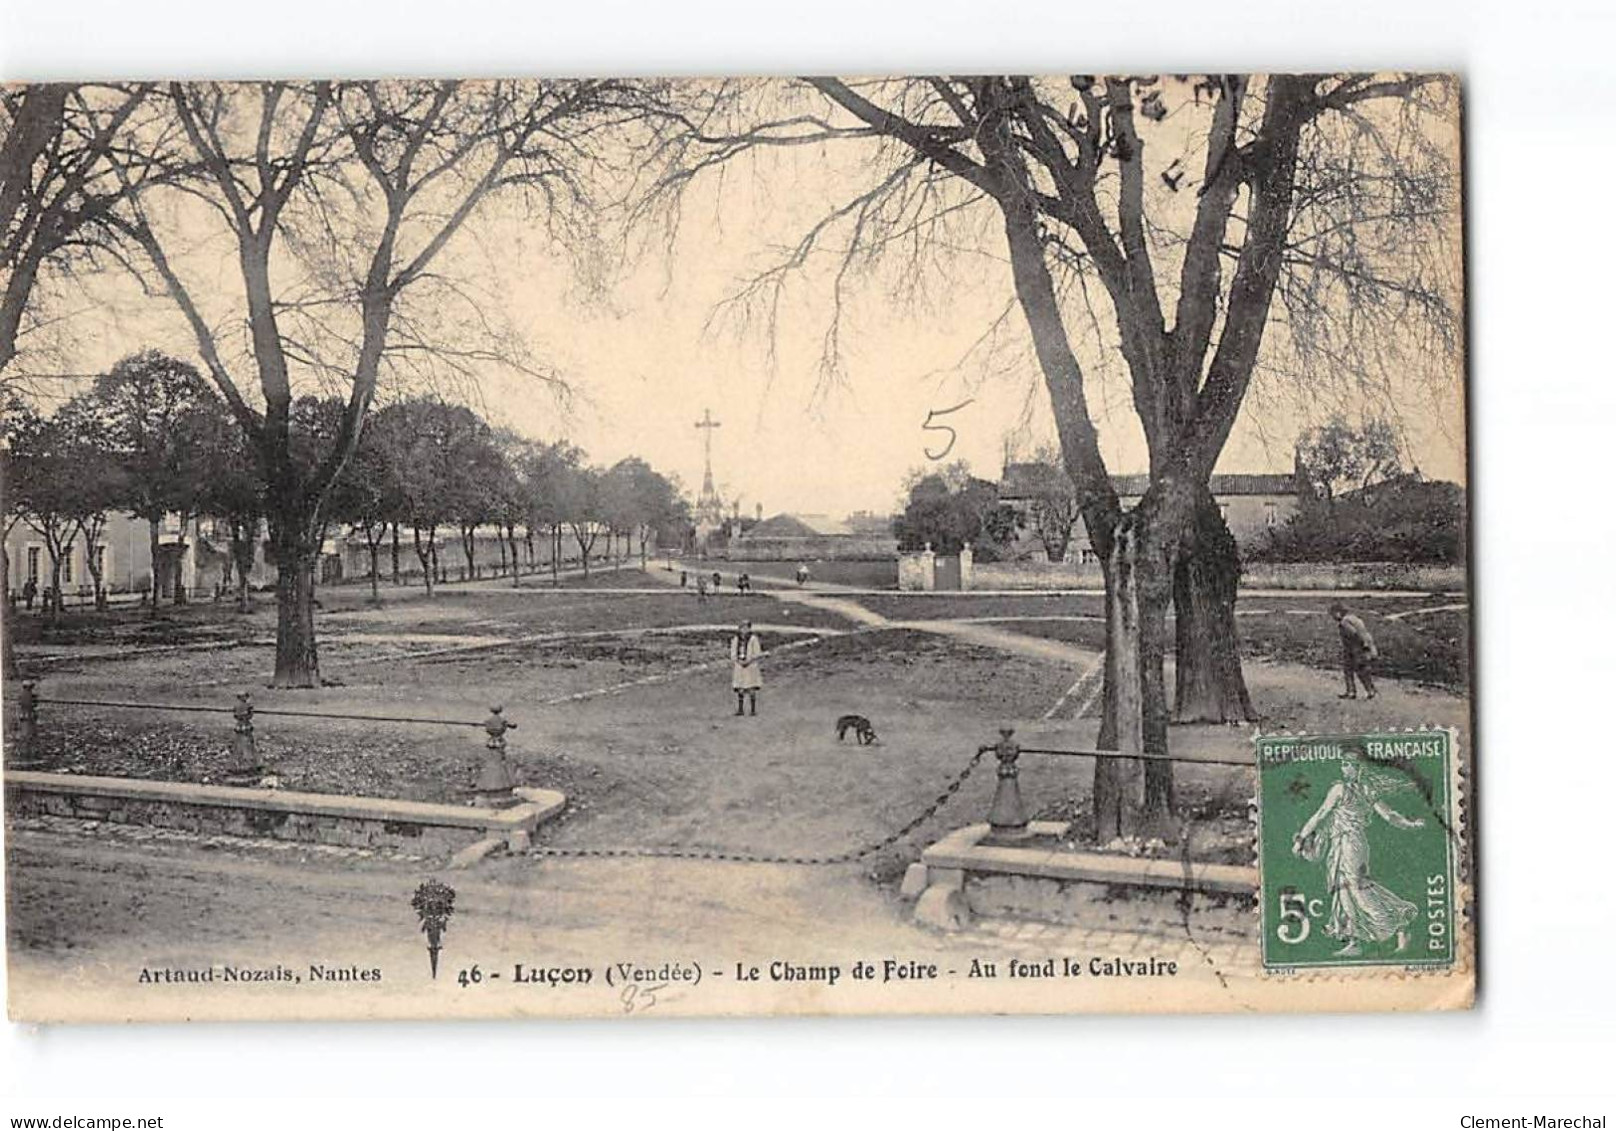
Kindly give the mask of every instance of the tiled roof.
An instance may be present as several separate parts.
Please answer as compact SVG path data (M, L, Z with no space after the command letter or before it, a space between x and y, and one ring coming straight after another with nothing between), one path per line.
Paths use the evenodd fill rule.
M822 514L794 514L786 513L773 516L753 526L745 536L749 538L836 537L851 537L856 533L848 523Z

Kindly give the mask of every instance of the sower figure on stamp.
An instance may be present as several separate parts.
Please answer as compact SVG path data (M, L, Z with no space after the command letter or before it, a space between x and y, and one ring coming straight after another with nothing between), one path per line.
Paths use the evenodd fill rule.
M759 637L753 632L751 621L742 621L730 642L730 656L732 663L732 688L735 693L737 702L735 716L742 716L743 708L749 704L752 717L757 715L757 697L761 684L761 672L760 661L763 654Z
M1378 658L1379 654L1373 637L1362 620L1355 615L1348 613L1344 605L1335 602L1330 608L1331 615L1336 619L1340 633L1345 691L1339 698L1357 699L1356 679L1361 681L1368 699L1372 699L1377 695L1370 671L1370 663Z
M1335 954L1346 957L1361 955L1363 944L1395 939L1394 953L1402 953L1408 946L1408 928L1418 915L1418 907L1371 878L1368 828L1375 815L1399 830L1423 829L1424 819L1407 817L1389 806L1382 796L1402 789L1406 783L1384 772L1365 765L1359 751L1348 750L1341 759L1342 780L1332 785L1318 809L1293 836L1292 853L1313 862L1323 856L1331 906L1324 933L1345 943Z

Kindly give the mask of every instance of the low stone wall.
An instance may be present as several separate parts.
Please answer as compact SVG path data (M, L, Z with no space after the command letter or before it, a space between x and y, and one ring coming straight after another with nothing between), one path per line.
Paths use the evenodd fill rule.
M1401 563L1286 563L1252 562L1244 564L1241 585L1246 588L1373 590L1414 590L1430 592L1463 592L1468 584L1463 566L1414 565Z
M1044 842L1041 848L983 844L990 827L984 823L958 829L924 851L921 861L911 866L903 882L903 895L917 898L915 917L923 925L946 930L964 928L976 914L1093 925L1110 917L1106 905L1126 890L1132 920L1180 923L1191 913L1202 929L1215 927L1232 935L1246 934L1259 879L1254 867L1075 851L1049 847L1048 841L1065 837L1068 823L1034 821L1028 830Z
M179 829L203 834L266 838L349 847L390 847L426 856L451 855L481 841L501 840L514 849L526 849L532 830L564 808L565 798L555 791L523 790L523 803L498 810L373 798L25 771L7 771L5 778L5 812L15 816L54 816Z
M1242 567L1241 587L1247 589L1330 590L1405 590L1427 592L1463 592L1466 587L1466 571L1461 566L1425 566L1400 563L1289 563L1247 562ZM1103 588L1103 574L1098 563L1079 564L1026 560L975 565L975 588L984 590L1086 588Z

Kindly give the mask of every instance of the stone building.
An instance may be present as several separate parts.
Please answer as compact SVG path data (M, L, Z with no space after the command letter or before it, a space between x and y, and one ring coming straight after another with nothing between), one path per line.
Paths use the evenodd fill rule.
M1212 475L1210 489L1230 530L1242 552L1261 542L1270 530L1283 524L1296 513L1300 504L1299 481L1292 473L1236 473ZM1019 555L1030 556L1042 550L1032 518L1032 507L1047 486L1048 477L1060 474L1045 464L1007 463L999 489L1000 502L1013 508L1022 520L1015 549ZM1148 476L1143 474L1116 475L1111 479L1124 511L1138 505L1148 486ZM1068 561L1093 561L1095 556L1081 521L1076 522L1066 556Z

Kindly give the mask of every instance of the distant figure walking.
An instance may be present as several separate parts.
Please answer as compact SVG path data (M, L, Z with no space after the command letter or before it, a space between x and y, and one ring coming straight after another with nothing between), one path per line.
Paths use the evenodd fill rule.
M687 571L681 570L679 575L681 588L687 587L688 581Z
M810 580L810 572L806 564L799 564L796 573L796 581L800 588Z
M1344 605L1335 602L1328 610L1337 621L1341 640L1343 673L1346 691L1339 697L1345 699L1357 699L1356 681L1361 681L1368 699L1376 698L1376 691L1370 671L1370 663L1380 657L1373 637L1362 620L1355 615L1348 613Z
M721 583L721 572L714 570L711 576L712 586L715 594L720 587Z
M708 580L704 574L698 574L696 580L696 586L698 602L706 602L708 593Z
M759 637L752 630L751 621L742 621L730 641L730 658L732 662L732 688L736 696L736 716L744 715L743 707L750 705L750 716L756 716L758 692L762 685L760 661L763 653Z
M30 576L25 582L22 588L22 593L25 609L31 612L38 592L38 586L36 580Z
M751 581L749 573L743 572L739 575L737 582L737 591L743 594L749 594L751 591Z

